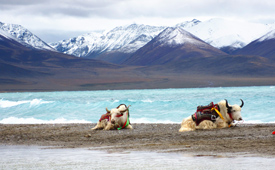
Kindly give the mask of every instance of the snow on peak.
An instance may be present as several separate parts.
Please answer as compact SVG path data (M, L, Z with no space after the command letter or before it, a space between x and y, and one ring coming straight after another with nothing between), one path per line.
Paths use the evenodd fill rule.
M275 28L275 25L266 25L258 23L242 22L223 19L216 18L201 22L195 19L177 24L176 27L166 29L167 33L170 29L171 34L167 43L171 45L181 44L185 42L190 41L198 43L200 39L209 44L217 48L227 47L230 46L233 48L241 48ZM106 30L101 32L93 32L73 38L55 43L51 43L50 45L57 50L64 53L74 55L80 57L92 57L99 54L112 51L126 53L133 53L145 45L154 38L167 27L156 26L152 26L141 24L133 24L116 27L110 30ZM193 38L186 38L192 33ZM185 29L189 34L184 33ZM184 29L180 30L178 27Z
M191 27L184 27L184 29L195 35L203 40L208 43L215 47L220 48L227 46L231 46L237 48L241 48L261 36L267 32L269 28L266 25L258 23L255 23L235 21L218 18L214 18L207 21L201 22Z
M164 31L159 34L158 38L158 42L160 42L162 46L168 45L169 46L175 46L182 45L186 43L198 45L200 45L204 44L201 40L190 33L179 27L169 27L164 30Z
M257 40L259 42L265 41L273 39L275 39L275 30L273 30L269 32Z
M79 57L92 56L89 54L101 54L101 53L113 51L125 53L133 53L150 41L167 27L159 27L140 24L134 24L136 23L128 25L116 27L110 30L106 30L103 32L94 32L76 37L68 40L64 40L56 43L52 43L51 46L61 52L74 55ZM185 42L190 41L198 43L198 40L186 37L187 33L183 33L185 29L194 36L198 37L205 42L217 48L220 48L230 46L234 48L241 48L243 47L252 41L258 38L275 28L273 25L266 25L257 23L243 22L229 20L216 18L201 22L195 19L177 24L174 28L174 32L170 35L169 39L166 43L172 45L181 44ZM184 30L180 30L176 27L180 27ZM165 31L171 30L173 28L170 28Z
M177 24L176 27L181 27L185 29L185 28L189 28L194 26L200 23L202 21L196 20L198 19L194 19L191 21L187 21Z
M131 24L131 25L122 26L116 27L110 30L99 33L94 32L73 38L74 39L64 40L57 43L51 43L50 45L57 50L65 53L74 55L80 57L84 57L90 53L94 53L99 54L103 52L116 51L126 53L132 53L139 49L151 40L162 31L165 27L150 26L148 25Z
M31 33L31 32L20 25L12 24L8 24L0 22L0 30L1 30L0 34L10 39L11 39L15 40L24 45L28 47L33 47L33 48L49 50L54 50L54 49L50 47L50 46L35 35Z

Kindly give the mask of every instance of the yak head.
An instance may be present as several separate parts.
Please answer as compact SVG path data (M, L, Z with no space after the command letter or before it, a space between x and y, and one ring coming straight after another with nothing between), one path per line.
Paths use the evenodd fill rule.
M241 114L241 108L243 107L244 103L242 99L240 99L242 103L240 104L242 105L236 105L238 104L233 105L229 105L227 100L225 99L227 111L228 114L232 116L230 117L234 120L240 121L243 120Z
M128 108L125 104L122 104L120 105L116 108L109 110L107 109L109 108L106 108L107 114L108 112L111 116L111 120L110 118L112 124L118 123L118 120L122 117L124 117L124 115L128 110L130 106L129 104Z

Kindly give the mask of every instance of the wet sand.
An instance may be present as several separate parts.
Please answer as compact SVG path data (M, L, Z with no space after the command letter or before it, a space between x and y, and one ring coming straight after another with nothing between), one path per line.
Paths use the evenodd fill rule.
M198 130L190 132L178 132L180 124L140 124L132 124L134 130L127 130L129 129L107 131L99 130L94 131L90 130L96 124L36 124L32 125L18 124L14 125L4 124L0 124L0 145L31 145L44 146L48 148L89 148L94 150L121 151L144 151L167 152L176 152L189 153L197 155L210 155L227 154L257 156L266 157L275 157L275 135L271 135L275 128L275 124L239 124L235 127L223 129L205 130Z

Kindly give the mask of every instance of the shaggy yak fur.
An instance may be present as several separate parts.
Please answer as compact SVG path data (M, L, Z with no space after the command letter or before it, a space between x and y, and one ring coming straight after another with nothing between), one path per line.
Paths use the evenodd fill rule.
M195 121L192 118L192 116L190 116L184 119L183 120L181 124L181 129L180 127L179 132L189 131L193 131L197 129L207 129L222 128L226 128L231 126L235 126L234 120L240 121L242 120L241 113L241 109L244 103L243 104L243 100L241 100L242 104L240 106L238 105L229 105L227 101L228 100L223 100L216 104L219 106L221 115L224 119L224 120L219 116L216 118L214 122L210 120L204 120L197 125ZM230 115L231 113L231 117Z

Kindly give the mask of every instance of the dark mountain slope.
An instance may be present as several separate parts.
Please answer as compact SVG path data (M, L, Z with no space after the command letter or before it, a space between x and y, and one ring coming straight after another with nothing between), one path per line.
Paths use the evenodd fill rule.
M172 88L195 87L230 86L257 85L275 85L274 75L275 71L273 63L267 58L251 56L213 56L201 57L197 56L189 57L183 57L172 62L168 62L164 65L140 66L121 66L91 59L85 59L50 51L29 49L13 41L1 37L0 44L0 91L46 91L69 90L95 90L118 89L134 89L157 88ZM174 45L174 41L169 42Z
M236 52L236 54L243 55L256 55L261 56L275 60L275 30L273 30L260 38L248 44L248 45L241 49Z
M186 31L178 27L172 28L170 27L161 32L160 34L143 47L133 54L130 58L126 60L123 64L132 65L160 65L175 62L179 62L184 59L189 58L199 57L199 58L203 57L207 57L221 55L225 55L225 53L211 46L193 35Z

